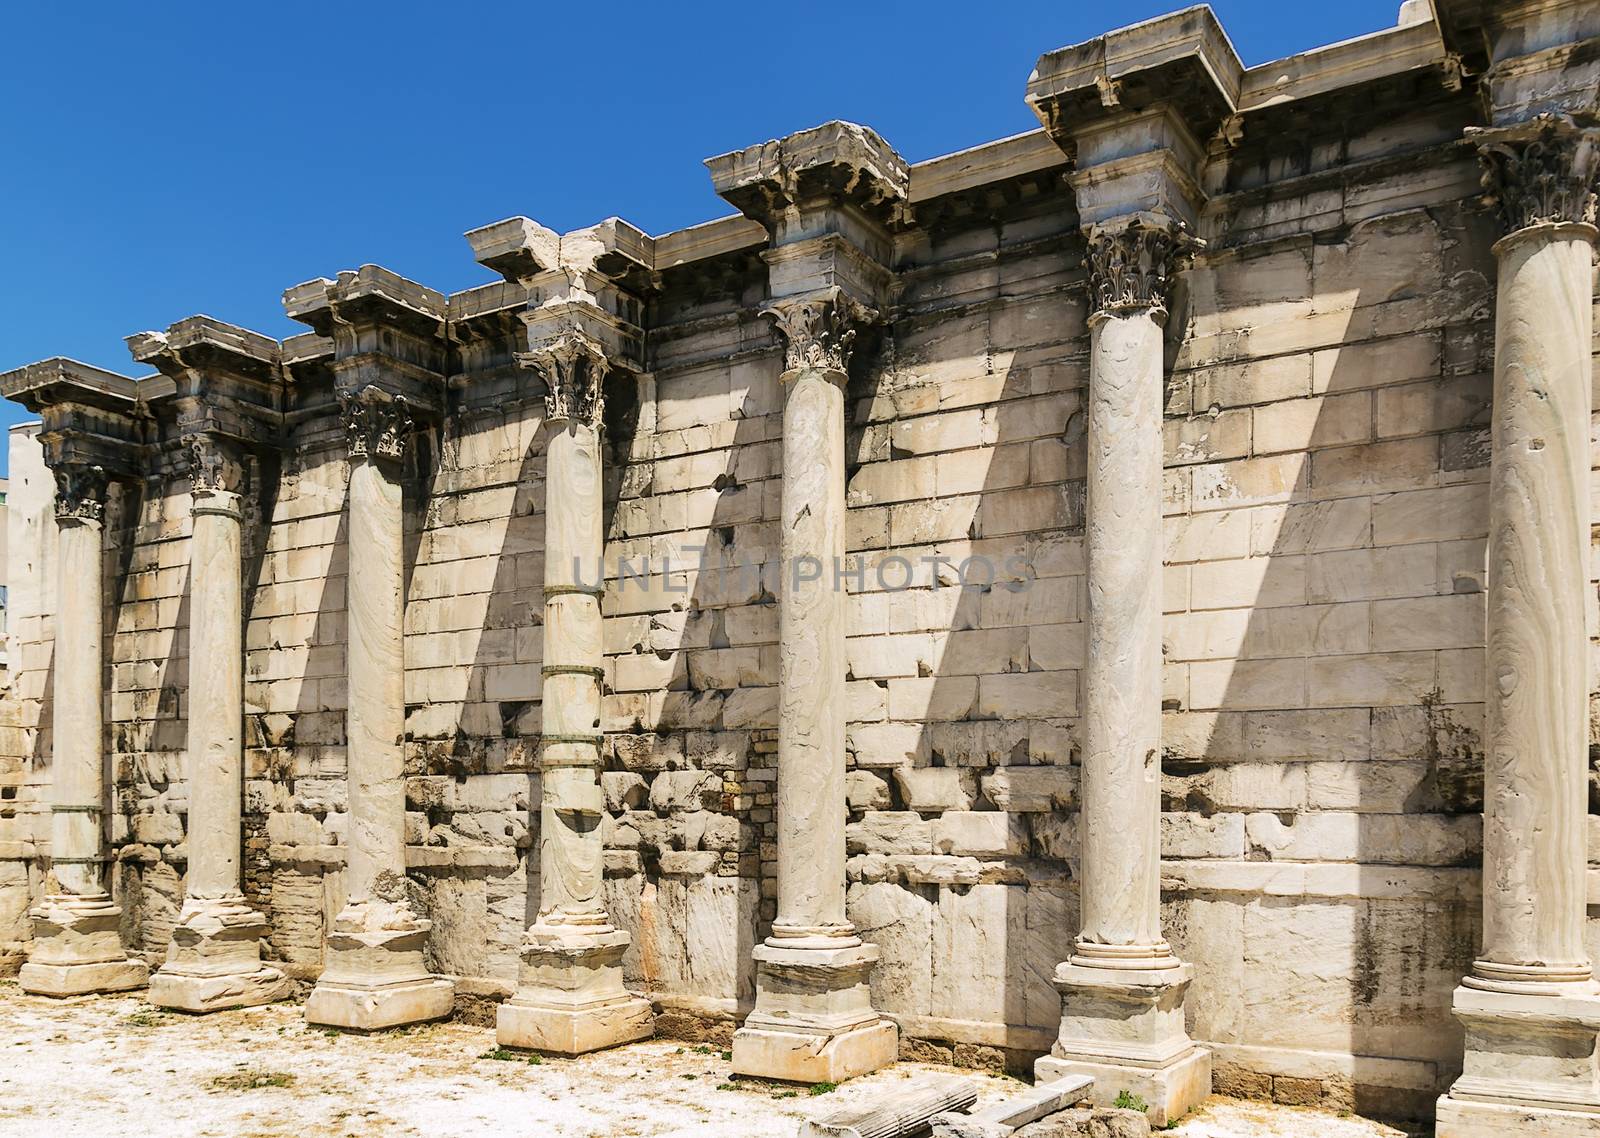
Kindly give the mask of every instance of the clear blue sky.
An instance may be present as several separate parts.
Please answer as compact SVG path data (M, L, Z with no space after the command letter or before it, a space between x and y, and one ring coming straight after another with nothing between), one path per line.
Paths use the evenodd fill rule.
M913 162L1034 127L1022 93L1039 54L1181 6L1171 0L1114 3L861 0L847 3L440 3L277 0L253 3L12 3L0 21L0 371L57 354L132 373L122 337L201 312L279 337L303 330L283 317L279 297L288 285L373 261L446 292L491 279L472 259L463 231L517 213L564 231L618 214L654 234L730 212L713 193L701 159L838 117L869 124ZM1247 65L1393 25L1400 0L1353 0L1305 5L1280 0L1216 0L1214 7ZM21 407L0 401L1 426L24 419Z

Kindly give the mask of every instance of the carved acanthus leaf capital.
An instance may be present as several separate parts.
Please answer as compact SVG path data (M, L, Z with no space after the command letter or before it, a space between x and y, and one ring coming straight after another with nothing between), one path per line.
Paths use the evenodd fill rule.
M609 369L609 362L601 345L590 336L575 328L527 352L518 354L518 362L541 373L546 383L546 418L551 421L573 420L599 428L602 422L604 407L604 381Z
M413 426L410 408L406 401L375 386L370 385L357 391L340 393L341 411L351 460L364 458L399 462L404 459Z
M1087 258L1091 289L1091 312L1120 313L1146 308L1164 314L1172 281L1201 243L1191 235L1183 222L1162 218L1153 220L1142 216L1122 225L1097 227L1088 235Z
M847 371L857 330L877 320L877 312L864 306L836 286L827 291L773 301L761 313L771 317L785 341L785 371L824 370L844 375Z
M1600 170L1600 130L1578 126L1568 117L1544 114L1518 126L1467 130L1467 139L1476 143L1483 168L1484 203L1497 208L1508 235L1539 224L1596 224Z
M103 521L109 478L107 472L98 465L74 462L57 465L52 469L56 483L55 514L58 520Z
M242 460L235 445L208 433L195 433L185 438L192 493L239 493L242 487L244 470Z

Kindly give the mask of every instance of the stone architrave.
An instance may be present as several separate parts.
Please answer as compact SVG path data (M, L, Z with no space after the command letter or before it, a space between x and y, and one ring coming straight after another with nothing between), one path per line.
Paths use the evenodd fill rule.
M18 980L24 992L64 996L142 988L149 978L146 964L128 957L119 936L122 913L106 889L103 816L105 808L103 705L104 696L102 532L108 485L106 469L84 462L52 463L56 483L57 559L57 605L53 673L53 744L51 788L51 865L42 897L31 913L34 937L28 962L22 966Z
M541 895L538 915L522 940L520 984L514 996L497 1010L497 1038L501 1045L575 1055L649 1037L654 1029L651 1004L623 987L622 958L630 942L629 933L613 926L603 899L601 690L604 675L601 601L604 588L601 438L607 358L600 344L581 331L571 329L531 350L523 360L543 374L547 383L546 420L550 427L546 475L544 626L539 854Z
M1058 1040L1035 1068L1040 1081L1083 1075L1094 1077L1097 1100L1125 1089L1148 1103L1159 1124L1181 1115L1209 1093L1210 1055L1188 1038L1183 1003L1194 969L1174 956L1162 933L1160 918L1160 789L1162 628L1163 334L1170 280L1190 241L1182 224L1156 213L1096 225L1087 236L1091 288L1087 532L1088 631L1081 786L1081 923L1073 954L1053 976L1064 1005Z
M205 434L188 438L193 526L191 568L188 863L183 904L164 963L151 978L148 998L154 1004L195 1013L271 1002L288 994L288 982L281 971L261 962L260 943L269 930L264 916L246 902L241 890L243 763L243 676L241 522L242 463L231 444Z
M1437 1106L1439 1138L1600 1134L1600 991L1585 944L1589 651L1585 617L1589 581L1592 274L1600 129L1585 129L1562 117L1543 115L1513 126L1471 131L1486 167L1485 181L1507 233L1494 247L1498 269L1487 589L1488 602L1482 952L1454 994L1453 1012L1467 1030L1463 1072Z

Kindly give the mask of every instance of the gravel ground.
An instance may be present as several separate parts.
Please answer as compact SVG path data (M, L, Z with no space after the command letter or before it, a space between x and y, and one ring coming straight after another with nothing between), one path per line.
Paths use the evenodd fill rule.
M283 1004L193 1018L152 1009L139 996L88 997L62 1001L27 996L11 983L0 985L0 1060L0 1128L3 1138L72 1135L127 1138L364 1138L368 1136L434 1138L793 1138L800 1119L826 1114L922 1073L958 1074L972 1079L983 1103L1002 1097L1017 1084L1008 1079L920 1064L901 1064L828 1093L730 1080L729 1062L716 1050L668 1041L647 1042L574 1060L541 1059L496 1050L492 1030L448 1022L362 1037L306 1027L297 1005ZM1215 1098L1169 1134L1184 1138L1396 1138L1401 1132L1361 1120Z

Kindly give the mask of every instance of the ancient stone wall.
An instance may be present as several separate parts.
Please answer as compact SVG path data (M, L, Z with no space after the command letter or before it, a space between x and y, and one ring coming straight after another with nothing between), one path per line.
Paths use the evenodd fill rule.
M1461 1037L1448 1006L1478 940L1485 564L1495 226L1480 208L1467 96L1443 92L1378 120L1334 127L1290 155L1242 150L1216 165L1203 228L1211 245L1184 275L1167 326L1162 918L1176 952L1195 966L1189 1032L1214 1048L1218 1089L1417 1113L1460 1065ZM995 145L992 172L955 186L950 158L918 166L894 255L900 293L884 325L857 346L848 405L849 917L883 954L872 978L874 1005L900 1022L906 1051L976 1065L1020 1064L1050 1047L1062 1010L1050 977L1077 928L1075 819L1084 633L1085 252L1062 157L1040 133ZM758 239L663 269L646 316L650 372L607 394L604 827L607 907L629 933L628 982L658 1002L662 1032L726 1037L755 994L751 953L775 915L776 569L782 349L766 317ZM511 360L517 334L489 288L461 302L480 331L461 352L447 411L407 462L407 856L419 906L434 921L430 956L470 1010L513 991L522 932L537 909L544 414L541 383ZM246 513L246 896L271 918L271 955L300 981L317 977L328 925L344 901L345 455L334 405L308 372L292 447L277 465L257 463ZM185 860L189 502L185 477L174 467L116 495L108 513L110 830L127 943L154 964L177 918ZM50 484L29 434L12 438L11 623L14 690L0 720L0 944L17 957L46 848L52 595Z

